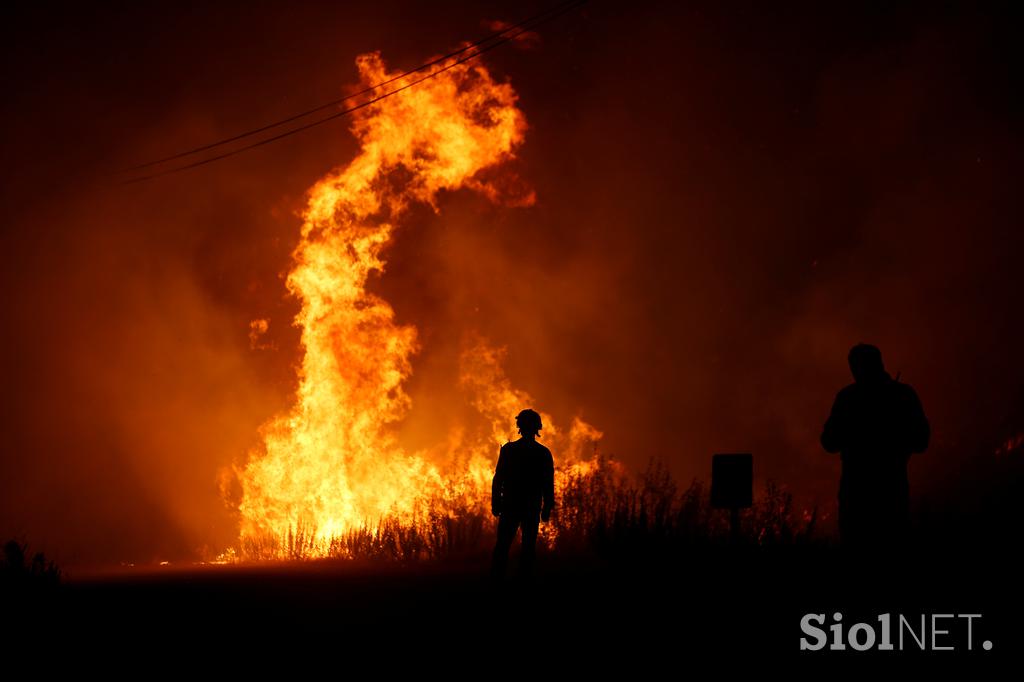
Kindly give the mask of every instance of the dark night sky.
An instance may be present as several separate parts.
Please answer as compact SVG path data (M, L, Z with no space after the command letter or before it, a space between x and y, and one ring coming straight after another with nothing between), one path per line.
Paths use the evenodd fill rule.
M798 3L770 9L760 3L630 3L605 1L545 25L535 49L501 48L484 57L492 72L514 84L531 130L513 168L538 194L533 208L498 208L467 192L444 197L440 215L415 210L388 254L388 271L373 286L394 305L399 321L418 325L424 345L408 388L414 400L407 437L427 443L429 424L446 430L444 403L425 399L450 378L453 331L471 325L509 348L508 374L560 420L579 413L607 434L603 449L640 468L652 456L665 457L682 480L707 476L712 451L754 451L759 478L779 480L807 503L832 501L839 466L816 443L832 397L849 380L845 352L860 340L879 344L890 368L916 387L934 426L933 447L910 464L918 503L949 505L991 487L1002 466L991 454L999 441L1024 429L1020 260L1019 164L1022 103L1015 16L969 4L928 4L875 8ZM256 444L258 425L289 404L298 335L286 324L297 308L282 286L306 189L357 149L344 120L208 167L137 185L117 186L108 171L243 130L332 99L356 78L355 55L377 49L395 67L408 68L485 31L484 20L517 21L545 6L533 3L254 3L218 6L150 3L67 8L45 3L15 3L3 21L2 201L3 449L0 458L0 536L21 535L72 562L185 556L232 542L235 530L217 491L217 471ZM269 318L275 350L251 351L246 334L252 318Z

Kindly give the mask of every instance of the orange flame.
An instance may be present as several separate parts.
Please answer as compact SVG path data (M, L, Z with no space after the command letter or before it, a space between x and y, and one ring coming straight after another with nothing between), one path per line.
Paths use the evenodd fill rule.
M490 347L482 337L471 335L463 353L460 386L492 427L490 436L471 443L458 428L434 452L453 452L462 469L443 471L424 453L406 453L388 429L408 412L411 402L403 387L418 347L415 327L399 324L389 303L365 289L369 275L384 270L383 254L408 206L418 201L437 209L437 192L469 187L494 200L498 192L477 175L513 157L527 127L512 86L496 82L479 62L456 67L360 111L352 127L362 149L347 166L331 172L312 187L286 287L302 304L294 323L300 327L303 354L294 406L262 426L263 443L238 473L242 489L241 538L282 538L302 527L313 534L322 554L331 538L386 517L412 523L417 501L429 495L456 496L464 505L485 505L498 444L512 435L508 429L516 412L534 403L528 394L512 387L501 369L503 350ZM544 414L545 438L563 464L584 458L584 448L602 435L577 417L567 434L553 427L550 416ZM356 59L362 82L371 83L392 78L378 53Z
M998 457L1002 457L1007 455L1024 446L1024 431L1008 438L1001 443L997 447L993 453Z

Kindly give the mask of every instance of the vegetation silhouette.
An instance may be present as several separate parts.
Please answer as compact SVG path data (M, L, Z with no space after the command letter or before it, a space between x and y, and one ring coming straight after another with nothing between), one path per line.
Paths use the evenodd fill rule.
M0 557L0 593L15 597L23 597L41 593L50 593L60 584L62 575L61 569L40 551L30 557L27 543L12 539L4 544L2 557Z
M681 487L663 461L652 458L636 476L615 458L599 454L586 468L556 472L555 502L549 522L538 527L536 554L543 557L557 547L559 556L568 560L626 563L646 557L684 556L702 548L731 547L729 512L711 508L708 486L698 478ZM245 560L289 559L306 560L324 557L329 559L407 563L482 561L486 555L492 560L498 522L488 510L468 501L456 506L440 497L421 500L411 522L387 516L331 539L325 549L317 540L316 527L299 525L283 539L270 536L252 538L242 545L238 558ZM753 507L740 512L739 544L746 548L766 548L827 543L818 531L820 519L817 509L795 508L792 495L775 481L767 481L755 498Z

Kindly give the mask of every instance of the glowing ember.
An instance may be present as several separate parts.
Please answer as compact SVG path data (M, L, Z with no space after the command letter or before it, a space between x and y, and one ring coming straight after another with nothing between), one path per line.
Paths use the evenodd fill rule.
M1024 431L1008 438L997 447L994 454L998 457L1005 456L1018 449L1024 446Z
M299 242L286 286L302 303L296 319L304 352L294 407L263 425L263 446L252 453L240 477L243 495L240 507L242 540L283 539L299 533L311 537L310 554L324 554L332 538L386 518L414 525L418 503L428 498L447 500L462 508L485 508L498 445L515 435L512 417L521 409L534 404L529 395L512 387L501 369L502 352L478 336L470 335L463 351L460 385L473 406L492 424L490 437L468 442L463 429L454 429L445 443L432 451L450 455L444 471L428 453L406 453L388 429L410 409L410 399L403 390L417 346L416 328L396 323L390 304L366 290L367 277L384 269L382 254L410 204L421 201L437 209L437 192L469 187L494 200L499 194L477 174L510 158L523 140L526 124L510 85L495 82L481 64L459 66L360 111L353 126L361 151L346 167L329 173L310 190ZM578 418L565 434L544 414L544 437L563 469L586 456L585 447L602 434ZM357 59L362 81L369 84L392 77L377 53ZM267 326L264 320L252 328L254 347Z

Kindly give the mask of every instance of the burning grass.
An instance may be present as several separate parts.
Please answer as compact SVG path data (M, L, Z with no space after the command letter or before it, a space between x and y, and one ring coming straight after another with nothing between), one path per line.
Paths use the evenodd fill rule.
M615 557L671 553L698 546L733 543L728 512L710 507L708 487L698 479L681 489L662 462L652 460L640 476L629 476L618 461L603 456L559 474L556 495L558 504L549 524L542 524L538 541L540 551L557 551L561 554L611 559ZM480 502L460 502L449 497L431 496L416 500L412 515L387 516L326 540L319 539L316 527L297 525L280 536L263 535L245 538L237 557L242 560L362 559L413 562L486 556L494 542L496 521ZM756 498L753 507L740 513L739 543L749 546L803 545L814 540L818 513L793 510L792 495L770 481Z

